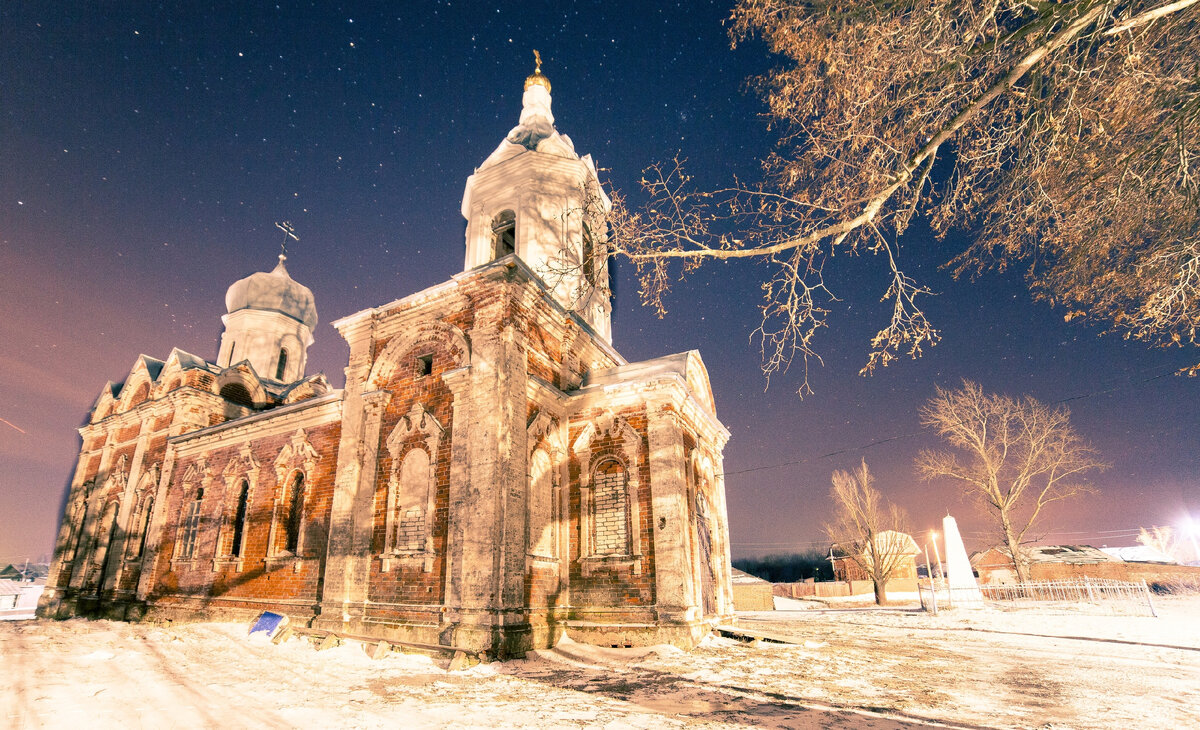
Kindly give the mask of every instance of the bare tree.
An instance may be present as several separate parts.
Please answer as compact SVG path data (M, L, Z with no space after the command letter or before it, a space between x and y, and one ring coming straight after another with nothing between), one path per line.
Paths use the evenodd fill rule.
M683 274L707 261L748 258L769 261L775 271L763 283L761 340L764 370L769 377L796 357L815 358L814 341L835 298L822 277L827 261L837 253L874 253L887 264L882 299L890 303L890 318L872 339L864 374L936 343L940 335L921 310L928 289L902 271L897 240L917 215L924 215L940 237L957 228L973 234L967 247L944 252L957 275L1023 264L1036 297L1066 308L1067 318L1092 317L1131 337L1158 343L1196 343L1200 318L1200 89L1200 0L985 0L977 3L930 0L739 0L729 20L733 42L760 36L780 63L750 83L764 99L780 145L764 163L762 180L696 191L680 158L647 168L640 182L650 202L638 211L614 205L615 249L637 263L644 299L658 308L674 280L671 262L682 263Z
M1106 468L1095 450L1077 434L1070 424L1067 408L1052 408L1027 395L1020 399L984 393L979 385L965 379L961 388L954 390L937 389L937 394L919 411L923 425L933 428L956 452L922 450L916 461L917 470L924 479L948 477L960 483L967 494L977 499L995 518L1001 541L1012 557L1019 579L1024 582L1030 578L1020 546L1049 504L1093 491L1082 478L1085 473Z
M886 604L886 585L899 567L917 551L914 541L907 533L907 516L903 509L885 500L873 484L874 480L864 459L859 468L852 471L833 471L830 495L834 503L834 516L825 529L837 552L857 565L873 580L876 604Z

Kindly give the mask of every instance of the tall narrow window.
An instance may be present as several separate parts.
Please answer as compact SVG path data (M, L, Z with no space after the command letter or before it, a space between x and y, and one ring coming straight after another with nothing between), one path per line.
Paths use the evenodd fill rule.
M189 502L184 509L180 523L179 548L177 554L179 558L189 560L194 557L199 531L203 493L203 487L196 490L194 499Z
M555 511L552 463L546 452L539 448L533 452L530 462L529 487L529 550L532 554L545 557L557 557L557 534L555 524Z
M229 366L233 364L233 360L236 348L236 341L231 343L228 359L226 366Z
M427 452L419 448L414 448L407 453L401 463L396 491L392 518L393 532L389 537L392 548L399 551L418 551L424 548L425 536L425 509L428 496L430 476L430 458Z
M303 516L304 488L304 476L302 472L297 472L294 477L289 495L289 500L287 512L285 551L295 554L298 552L300 532Z
M279 355L275 376L275 380L283 380L284 375L288 360L288 351L284 348L280 348Z
M510 210L504 210L494 218L492 224L493 246L493 260L515 252L515 213Z
M234 516L232 542L229 553L234 557L242 557L242 546L248 508L249 485L247 480L243 479L240 485L239 494Z
M148 497L144 502L139 529L140 532L135 558L140 558L144 555L153 508L154 502L153 497Z
M597 467L594 482L594 517L593 521L594 537L594 549L597 554L607 554L614 555L628 553L628 510L626 488L626 472L624 466L616 460L607 460Z

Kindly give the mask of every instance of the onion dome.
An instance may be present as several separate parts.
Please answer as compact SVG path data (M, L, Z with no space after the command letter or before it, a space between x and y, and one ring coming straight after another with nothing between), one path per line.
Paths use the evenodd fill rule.
M524 84L524 89L529 90L531 86L536 84L544 87L547 93L551 93L551 84L547 77L541 73L541 62L540 53L534 49L535 63L535 69L534 73L527 77Z
M284 264L286 257L281 254L277 266L270 272L258 272L236 282L228 289L226 296L226 307L229 314L245 309L279 312L304 324L311 330L316 328L318 320L314 298L311 290L295 281L289 275Z

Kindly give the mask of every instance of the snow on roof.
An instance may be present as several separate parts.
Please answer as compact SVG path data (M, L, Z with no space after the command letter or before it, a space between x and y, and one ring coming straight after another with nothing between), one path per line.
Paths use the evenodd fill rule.
M1137 546L1105 548L1099 549L1104 553L1125 562L1177 564L1177 561L1159 551L1144 545Z
M731 568L731 583L741 585L759 584L770 585L768 581L762 579L735 568Z
M165 363L162 361L144 354L143 353L140 357L146 368L148 374L151 380L156 380L162 369Z
M1038 546L1026 546L1023 551L1028 561L1032 563L1090 564L1121 561L1094 547L1086 545L1040 545ZM989 551L985 551L972 556L971 563L978 566L978 561ZM1006 556L1010 555L1007 548L997 546L992 549Z

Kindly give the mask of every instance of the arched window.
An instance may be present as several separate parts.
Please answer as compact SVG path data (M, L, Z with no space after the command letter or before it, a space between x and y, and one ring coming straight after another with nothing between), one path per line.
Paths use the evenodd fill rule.
M296 472L293 478L288 496L286 517L284 550L293 554L297 554L299 549L301 528L303 519L304 493L304 473Z
M240 484L239 492L233 520L232 541L230 548L230 554L234 557L242 557L244 536L248 510L249 484L247 480L243 479Z
M492 220L493 260L515 252L515 213L511 210L504 210Z
M143 503L142 512L140 516L139 533L136 551L134 558L139 559L144 555L153 508L154 500L152 497L147 497Z
M195 555L199 532L203 494L203 488L198 488L193 499L186 504L182 512L180 521L177 554L178 559L191 560Z
M545 557L557 557L557 536L555 514L553 475L551 460L544 450L540 448L535 450L530 460L529 487L529 550L532 554Z
M285 348L281 348L279 353L278 362L275 375L275 380L283 380L284 375L288 360L288 352Z
M629 553L629 540L627 485L627 474L624 466L613 458L600 463L596 468L593 483L593 545L595 554L621 555Z
M424 549L425 525L425 509L428 493L430 477L430 463L429 454L421 448L414 448L409 450L402 461L392 501L391 530L389 537L390 548L397 551L419 551Z

